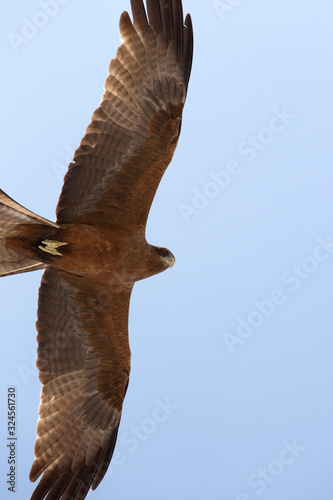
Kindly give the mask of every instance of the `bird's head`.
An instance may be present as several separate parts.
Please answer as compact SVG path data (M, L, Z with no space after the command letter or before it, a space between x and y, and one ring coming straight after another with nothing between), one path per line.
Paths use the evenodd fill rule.
M128 260L127 276L130 276L130 281L133 282L141 280L160 273L171 267L175 264L175 257L169 250L163 247L154 246L146 243L144 247L138 246L131 249Z
M166 248L162 247L155 246L154 248L157 253L164 263L165 263L166 267L166 268L170 268L174 266L175 262L175 258L171 251Z
M150 249L150 254L149 258L147 262L148 266L148 272L150 276L158 274L173 266L175 263L175 258L173 254L166 248L157 246L149 245Z

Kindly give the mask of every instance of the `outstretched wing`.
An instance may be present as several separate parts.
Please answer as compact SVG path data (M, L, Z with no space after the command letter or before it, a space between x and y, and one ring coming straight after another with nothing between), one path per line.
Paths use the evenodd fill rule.
M33 493L32 500L42 500L49 493L47 498L58 499L65 495L74 500L84 499L90 487L96 488L107 470L114 448L130 371L130 351L127 332L129 303L132 287L125 288L120 285L116 292L106 287L93 284L85 279L48 267L43 274L39 295L37 330L38 350L37 366L39 370L42 387L34 462L29 477L33 482L43 473L42 479Z
M133 24L127 12L122 13L120 20L120 33L123 41L110 65L104 93L100 107L96 110L66 175L63 188L57 208L57 223L75 222L88 223L111 228L119 228L123 231L136 231L144 233L149 210L158 185L164 172L171 160L178 141L182 114L192 62L193 40L191 17L187 15L184 26L181 0L147 0L148 19L142 0L131 0Z

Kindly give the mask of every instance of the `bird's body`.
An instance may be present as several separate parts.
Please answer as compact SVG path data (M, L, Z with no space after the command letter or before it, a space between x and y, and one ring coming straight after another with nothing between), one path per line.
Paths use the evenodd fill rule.
M120 17L122 44L110 64L101 104L93 114L91 122L69 166L56 210L56 222L49 221L23 207L0 190L0 277L45 268L39 292L37 331L38 352L37 366L42 387L34 462L30 474L31 482L42 476L31 500L84 500L90 488L95 489L103 478L112 456L116 441L123 403L129 380L131 356L128 337L128 316L131 293L135 282L161 272L174 264L175 260L170 250L148 244L145 237L146 224L151 204L160 181L173 156L178 140L192 61L193 40L191 18L187 16L184 24L181 0L147 0L147 15L142 0L131 0L133 23L126 11Z
M103 284L112 287L117 286L132 287L135 282L149 277L164 271L168 266L161 258L155 247L148 244L143 235L133 235L123 234L117 230L85 224L69 224L54 228L37 225L21 225L19 229L20 236L7 237L7 247L12 249L21 254L38 260L63 271L90 279L94 279L94 283ZM170 251L171 262L172 264L172 255Z

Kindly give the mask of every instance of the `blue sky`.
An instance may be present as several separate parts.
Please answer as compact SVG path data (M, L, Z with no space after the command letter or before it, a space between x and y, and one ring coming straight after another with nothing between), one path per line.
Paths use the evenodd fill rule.
M221 2L184 1L184 11L192 14L195 38L194 62L179 146L155 197L147 228L148 242L170 248L178 260L172 270L135 285L130 312L132 371L113 465L100 487L87 498L202 500L292 500L296 498L330 500L333 454L333 307L333 279L332 68L331 3L293 0L227 0ZM56 0L46 13L44 1L20 0L0 5L1 105L1 188L17 201L52 221L66 166L101 98L108 65L119 43L118 22L121 11L130 9L129 2ZM1 308L2 360L0 429L1 433L0 462L2 499L14 498L6 488L4 474L8 472L6 440L6 395L8 386L17 387L18 461L17 499L26 500L34 489L27 478L32 461L40 390L36 368L36 301L41 272L0 279Z

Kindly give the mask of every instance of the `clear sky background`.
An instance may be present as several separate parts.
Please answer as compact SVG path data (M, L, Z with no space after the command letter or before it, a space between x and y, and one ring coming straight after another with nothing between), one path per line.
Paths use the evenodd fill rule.
M170 248L178 260L174 269L135 285L130 312L130 336L132 351L132 371L113 464L99 488L87 497L93 500L111 499L180 500L295 500L332 500L333 438L333 186L332 163L332 25L333 5L327 0L316 4L308 0L227 0L223 2L184 0L184 11L192 14L195 38L194 62L179 147L154 200L147 229L148 242ZM118 22L121 11L130 9L129 0L80 0L57 0L52 12L46 15L42 0L18 0L0 5L1 109L1 188L20 203L52 221L65 170L101 97L108 64L119 43ZM0 279L1 312L0 487L2 499L27 500L35 487L27 480L33 456L40 388L36 368L36 301L41 272ZM6 396L8 386L16 386L18 400L17 495L7 492ZM27 19L40 27L28 28Z

